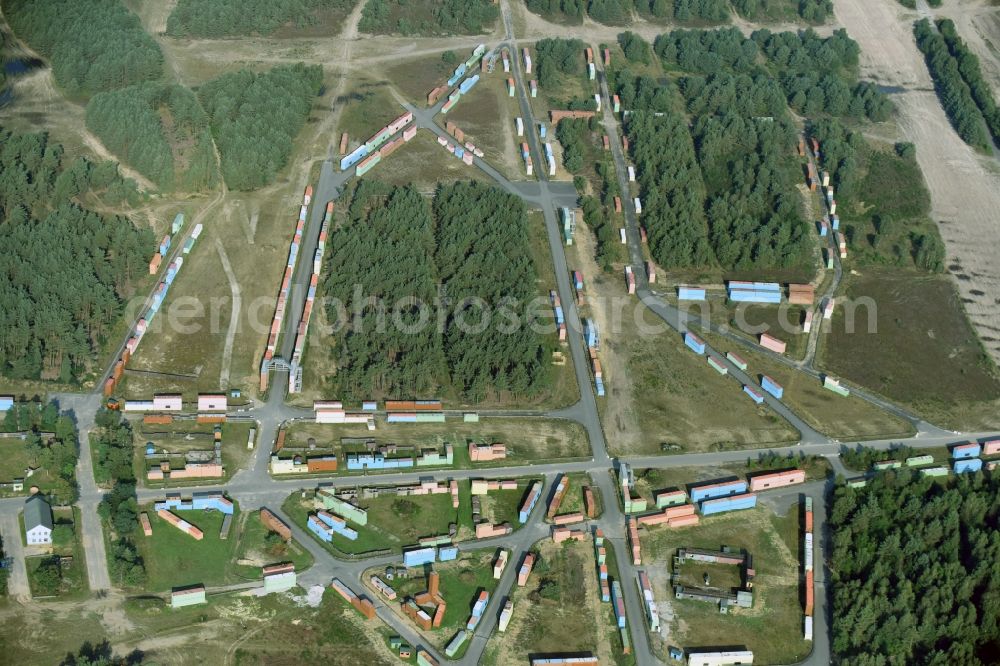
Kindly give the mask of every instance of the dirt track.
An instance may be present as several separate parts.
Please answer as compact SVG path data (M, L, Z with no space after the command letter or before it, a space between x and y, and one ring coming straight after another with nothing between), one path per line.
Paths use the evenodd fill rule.
M860 45L862 76L886 85L903 87L908 90L892 96L899 109L899 126L902 138L917 145L917 158L931 194L932 216L939 224L947 249L946 265L955 277L969 317L994 360L1000 362L1000 271L995 262L1000 253L1000 239L996 232L995 218L1000 208L1000 177L996 160L976 153L963 142L951 127L933 90L930 77L912 36L911 27L917 15L900 7L892 0L840 0L834 5L837 19ZM986 51L980 58L992 60L986 70L996 69L996 56Z

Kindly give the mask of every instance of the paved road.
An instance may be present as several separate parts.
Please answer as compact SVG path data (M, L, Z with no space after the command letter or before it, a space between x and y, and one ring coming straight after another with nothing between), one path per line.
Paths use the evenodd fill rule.
M370 484L408 484L430 476L440 479L501 478L528 473L544 475L548 489L557 473L587 472L602 495L605 513L589 525L602 528L618 559L634 646L639 664L658 663L649 646L644 613L634 583L636 570L631 561L613 468L618 462L610 459L599 418L580 322L569 281L569 274L555 208L575 205L577 194L570 183L549 183L544 171L544 160L514 38L509 3L501 2L506 34L505 44L512 50L519 105L527 128L527 141L540 178L537 182L512 182L478 157L473 164L510 192L542 210L560 294L570 331L568 342L582 396L575 405L546 413L527 410L482 411L483 418L540 417L569 418L585 427L594 452L591 460L554 464L466 470L442 470L343 477L274 479L267 473L270 451L281 423L291 419L309 419L312 411L286 406L287 374L274 371L267 400L248 412L233 414L233 418L252 418L258 423L258 444L250 464L224 485L180 489L184 494L210 489L224 490L247 511L266 506L291 524L294 537L314 556L315 565L299 577L302 585L327 584L334 576L372 599L380 617L405 639L439 657L404 620L363 584L362 575L367 568L400 561L398 556L347 562L335 559L304 530L281 513L281 504L290 493L322 483L336 488ZM98 395L58 395L61 408L73 412L81 432L81 453L77 471L84 543L91 590L104 592L110 588L104 542L96 509L103 495L94 482L88 435L102 398ZM327 200L337 199L354 171L337 172L329 159L323 163L292 284L281 346L282 356L290 359ZM461 543L460 550L501 547L513 550L510 563L460 664L478 663L510 588L521 556L548 533L541 501L527 524L509 537ZM703 322L665 303L647 283L632 198L623 196L631 263L637 277L639 299L678 332ZM847 474L838 457L842 444L815 431L782 403L765 394L769 405L803 434L799 445L770 449L777 453L802 452L827 456L838 474ZM915 447L941 446L959 439L958 435L940 429L875 396L855 390L861 397L912 422L918 429L915 438L879 440L865 444L881 450L902 442ZM744 460L764 451L744 450L663 456L644 456L625 459L637 468L711 465ZM604 118L622 191L628 191L617 121L612 114L601 59L595 59L601 71L600 84L605 97ZM807 664L829 663L829 652L825 595L817 593L816 644ZM0 525L6 544L13 519L12 555L23 571L24 561L13 544L21 545L15 516L23 500L0 500ZM767 495L767 501L782 501L805 492L813 496L818 529L825 525L822 483ZM407 106L413 112L418 126L447 137L434 118L444 101L428 110ZM165 491L138 488L140 502L161 498ZM729 370L735 381L758 385L730 364ZM818 377L808 363L801 366L775 354L776 359ZM719 331L734 341L767 353L743 338ZM991 436L995 433L969 433L962 438ZM824 531L819 541L825 548L830 536ZM817 572L817 586L821 588L826 577Z
M532 160L537 167L541 189L541 205L554 266L558 292L563 306L568 332L567 336L581 397L577 406L592 447L594 462L603 465L605 470L592 475L604 499L605 510L600 523L615 553L620 571L627 616L630 617L633 648L637 661L642 664L651 664L657 661L651 651L647 633L641 625L643 613L637 587L631 583L636 579L636 571L623 539L616 536L624 533L625 518L618 505L616 483L607 469L611 463L600 421L589 366L589 358L584 349L581 323L569 279L569 270L557 217L555 205L550 196L543 152L538 134L538 124L533 114L522 70L522 60L517 51L509 0L502 0L501 7L508 45L512 53L512 69Z
M95 424L94 419L103 397L98 393L85 395L69 394L60 394L56 396L60 409L71 413L75 420L79 433L80 449L76 472L79 494L78 506L80 510L81 522L81 539L87 565L88 583L91 591L100 595L112 589L108 567L103 528L98 513L98 508L103 496L95 481L89 435Z
M0 499L0 533L5 557L10 558L11 562L7 583L9 596L22 602L27 602L31 600L31 596L26 567L25 556L18 516L24 505L24 498Z

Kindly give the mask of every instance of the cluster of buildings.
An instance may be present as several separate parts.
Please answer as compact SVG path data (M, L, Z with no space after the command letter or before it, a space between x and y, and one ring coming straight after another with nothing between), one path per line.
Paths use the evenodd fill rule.
M145 455L147 461L160 460L147 470L147 479L151 481L163 481L210 478L222 478L225 474L225 469L222 462L222 452L221 429L217 427L212 450L196 450L188 451L183 454L183 467L175 468L171 466L171 454L163 450L158 455L152 443L147 444Z
M724 546L722 551L712 551L690 548L680 548L674 559L674 570L671 578L675 582L674 593L676 599L687 599L718 604L722 612L731 607L750 608L753 604L752 588L755 571L751 554L744 552L734 552ZM681 567L688 562L696 562L737 566L741 571L741 586L734 589L722 589L708 586L702 587L676 584L680 579Z
M338 497L331 492L322 489L317 491L315 500L316 512L307 519L307 528L323 541L328 543L332 542L334 533L351 540L357 540L358 532L347 525L348 521L361 526L367 525L367 511L345 500Z
M122 410L127 413L136 413L140 414L153 413L163 413L167 414L183 412L183 396L179 394L157 394L150 400L127 400L122 403ZM220 414L224 416L228 409L228 397L224 394L198 394L196 409L198 415L207 416L217 419Z
M725 512L749 509L757 505L757 492L794 485L805 482L805 470L795 469L752 475L748 480L738 479L694 485L690 487L690 502L685 490L675 489L655 492L656 511L647 513L647 502L645 498L632 496L631 491L634 487L634 474L628 463L622 463L619 469L621 489L625 513L629 516L627 523L627 534L635 565L641 564L641 548L638 531L640 525L648 528L659 525L674 528L698 525L702 517Z
M231 526L234 509L233 503L219 492L195 493L189 501L182 500L180 493L168 494L165 500L154 503L154 509L159 517L168 523L197 540L202 540L204 535L201 529L177 515L174 511L202 510L209 511L218 511L225 515L220 531L220 539L226 539ZM146 536L151 536L152 530L147 515L143 512L139 517L140 523Z

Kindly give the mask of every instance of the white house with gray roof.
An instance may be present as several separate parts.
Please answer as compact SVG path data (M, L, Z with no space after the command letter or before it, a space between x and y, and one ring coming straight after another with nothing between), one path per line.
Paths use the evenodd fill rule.
M26 500L24 511L24 524L26 541L27 545L48 545L52 543L53 514L50 506L42 496L35 495Z

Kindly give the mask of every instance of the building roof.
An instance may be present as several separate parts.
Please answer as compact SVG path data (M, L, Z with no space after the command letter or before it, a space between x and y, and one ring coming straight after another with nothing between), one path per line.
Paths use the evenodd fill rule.
M43 526L51 530L53 526L53 518L51 508L42 496L36 495L31 497L26 501L24 511L24 522L25 530L28 531L38 526Z

